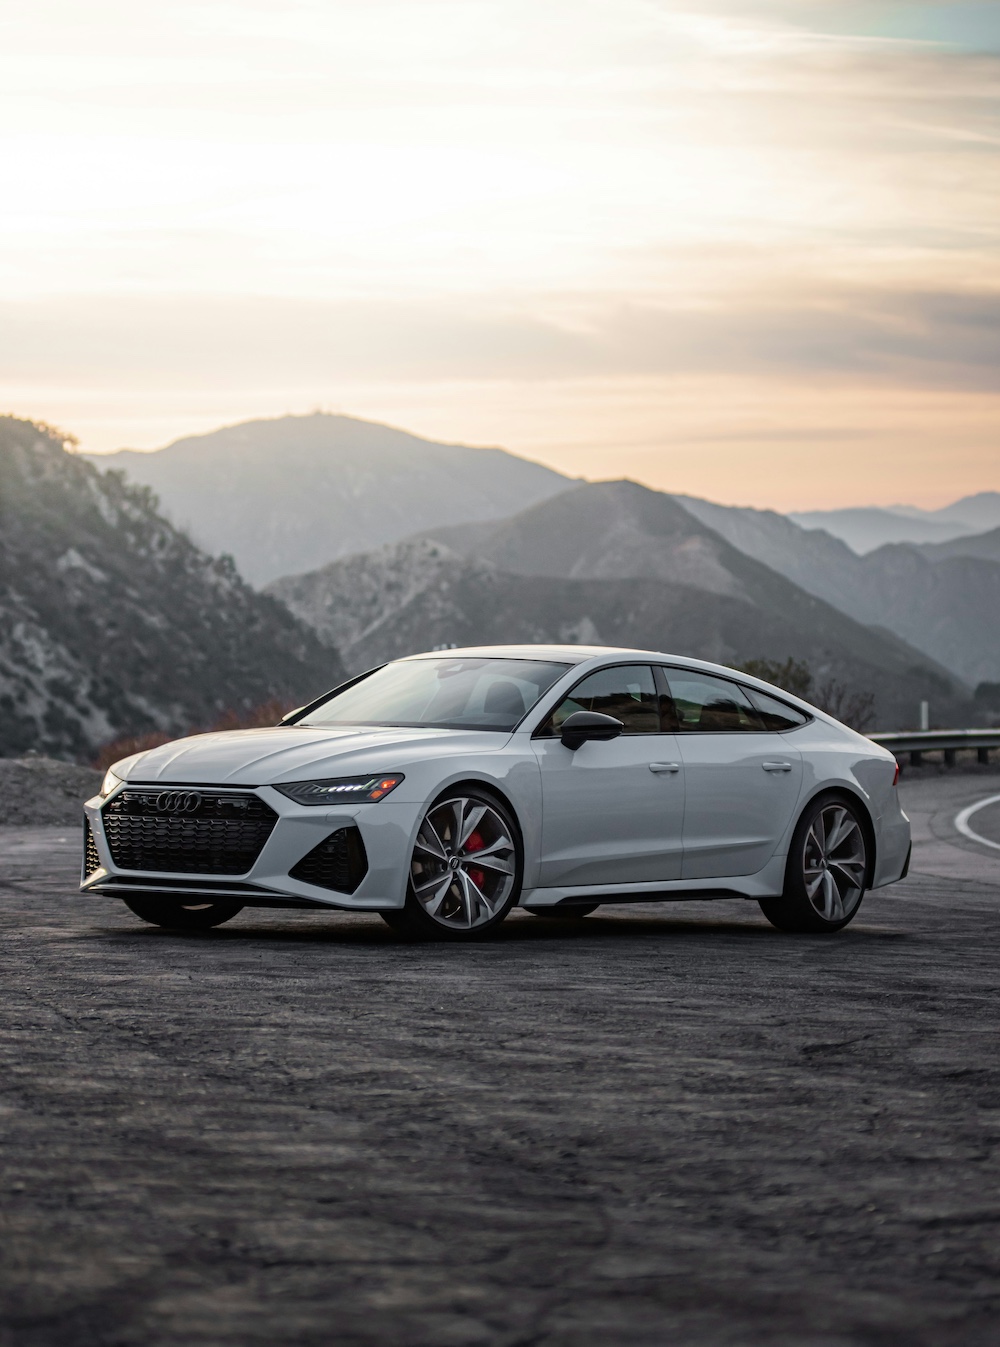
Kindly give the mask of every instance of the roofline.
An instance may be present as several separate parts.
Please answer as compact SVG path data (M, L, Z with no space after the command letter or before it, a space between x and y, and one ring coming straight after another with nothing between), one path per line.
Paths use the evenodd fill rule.
M603 646L528 644L467 647L423 652L401 658L408 660L437 657L481 657L548 660L580 666L607 661L621 662L636 659L672 664L729 678L738 677L740 681L767 693L772 694L809 714L813 718L858 735L859 740L871 744L867 739L806 700L764 680L732 667L686 655L680 655L662 651L622 647Z

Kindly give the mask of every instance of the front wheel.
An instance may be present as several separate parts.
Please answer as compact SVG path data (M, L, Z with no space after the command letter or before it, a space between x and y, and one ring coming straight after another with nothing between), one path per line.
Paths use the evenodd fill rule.
M417 834L411 858L406 902L404 908L381 913L388 926L413 939L472 940L482 938L500 924L520 895L523 859L519 830L505 806L493 795L470 788L444 794L427 810Z
M234 918L242 909L243 904L215 901L183 903L155 899L124 899L125 905L143 921L166 928L184 930L212 928Z
M805 810L796 827L789 850L784 891L780 897L759 900L760 908L771 924L782 930L792 932L832 933L845 927L859 910L864 895L868 872L868 846L859 806L843 798L827 798L814 802Z

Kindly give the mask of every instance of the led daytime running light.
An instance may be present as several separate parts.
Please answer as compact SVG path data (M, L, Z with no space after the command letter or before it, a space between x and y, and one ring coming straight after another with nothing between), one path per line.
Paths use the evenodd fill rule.
M319 806L341 802L378 802L405 779L401 773L374 776L315 780L289 783L275 786L277 790L300 805Z

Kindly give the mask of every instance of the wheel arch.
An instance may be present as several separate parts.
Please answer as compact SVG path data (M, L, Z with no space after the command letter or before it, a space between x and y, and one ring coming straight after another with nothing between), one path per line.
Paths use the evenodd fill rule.
M866 891L871 889L876 872L877 848L877 833L869 804L861 793L848 785L839 784L822 786L800 804L791 835L795 833L807 809L819 801L843 798L858 807L859 814L864 832L867 851L866 864ZM792 859L790 844L786 865L786 870Z
M494 779L471 777L462 777L450 783L435 793L425 806L425 810L431 808L438 801L454 793L469 789L476 790L490 795L500 802L510 815L517 830L523 856L525 839L523 827L516 806L508 793L501 789Z

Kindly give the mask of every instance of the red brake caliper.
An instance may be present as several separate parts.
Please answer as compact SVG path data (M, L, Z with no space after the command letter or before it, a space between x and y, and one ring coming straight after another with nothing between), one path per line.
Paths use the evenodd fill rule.
M466 852L473 852L481 850L486 846L485 842L478 831L473 831L467 840L464 848ZM474 883L482 890L485 882L485 872L479 868L467 867L467 872Z

